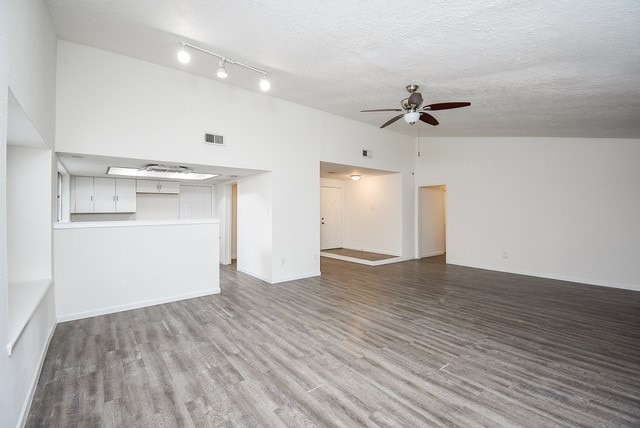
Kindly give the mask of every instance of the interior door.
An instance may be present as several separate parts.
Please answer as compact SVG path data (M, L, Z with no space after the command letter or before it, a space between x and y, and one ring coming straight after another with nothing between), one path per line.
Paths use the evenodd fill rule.
M343 209L343 188L331 187L321 186L321 250L327 249L338 248L342 248L342 231Z

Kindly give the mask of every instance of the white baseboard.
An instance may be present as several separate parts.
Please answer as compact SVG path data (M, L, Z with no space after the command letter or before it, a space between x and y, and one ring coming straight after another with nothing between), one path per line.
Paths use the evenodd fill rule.
M640 285L614 283L582 278L569 276L532 272L524 270L510 269L501 268L501 267L471 264L448 259L447 260L447 264L457 265L467 267L482 269L515 274L530 276L582 284L586 284L605 287L623 289L635 291L640 291Z
M314 272L303 274L296 275L275 279L271 281L271 284L276 284L284 282L292 281L302 279L319 276L321 275L321 271L314 271Z
M271 278L249 271L239 267L237 267L236 270L243 273L254 277L258 279L268 283L271 284Z
M50 329L45 345L41 354L39 364L33 379L32 379L27 396L23 404L19 419L16 426L19 427L24 427L27 421L28 416L35 393L37 385L48 349L58 323L54 321Z
M167 303L193 298L220 293L220 288L216 289L194 292L157 299L149 300L123 305L115 306L88 311L69 314L57 317L58 322L63 322L86 318L113 313L119 312Z
M269 284L274 284L312 277L318 276L322 275L320 271L316 271L308 273L288 276L275 279L269 278L244 269L238 267L236 270L243 273L254 277Z
M435 251L437 252L433 252L420 255L420 258L431 257L445 254L445 251Z

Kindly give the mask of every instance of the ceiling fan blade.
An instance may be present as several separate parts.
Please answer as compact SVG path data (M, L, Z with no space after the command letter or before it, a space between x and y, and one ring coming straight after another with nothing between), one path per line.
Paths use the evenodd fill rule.
M371 109L369 110L361 110L361 112L374 112L391 111L404 111L401 109Z
M384 128L389 125L393 123L399 119L404 116L404 114L400 114L400 115L394 117L382 125L380 128Z
M431 104L424 107L425 110L430 110L430 111L450 109L460 108L463 107L469 106L472 104L469 102L449 102L447 103L441 103Z
M419 108L423 101L422 95L421 94L417 92L413 92L408 99L408 103L416 108Z
M428 113L424 112L420 112L420 120L431 125L436 126L440 123L434 117Z

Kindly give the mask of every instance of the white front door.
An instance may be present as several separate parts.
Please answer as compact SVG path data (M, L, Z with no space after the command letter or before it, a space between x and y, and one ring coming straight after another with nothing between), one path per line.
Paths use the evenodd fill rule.
M336 187L329 187L321 186L321 250L336 248L342 248L343 189Z

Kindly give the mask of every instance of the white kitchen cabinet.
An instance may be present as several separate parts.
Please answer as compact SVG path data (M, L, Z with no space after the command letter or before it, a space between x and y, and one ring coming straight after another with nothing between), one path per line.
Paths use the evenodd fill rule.
M116 193L116 212L136 212L136 180L132 179L116 179L115 187Z
M94 185L92 177L75 177L75 208L72 212L79 213L90 213L94 212Z
M167 181L147 180L137 180L136 189L137 193L152 193L175 194L180 194L180 183L178 182Z
M72 213L103 213L126 212L136 212L136 184L134 179L120 179L92 177L75 177L75 209Z
M104 213L115 212L115 179L109 178L94 178L94 213Z

